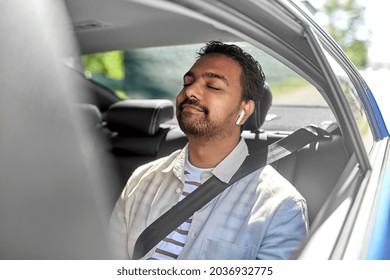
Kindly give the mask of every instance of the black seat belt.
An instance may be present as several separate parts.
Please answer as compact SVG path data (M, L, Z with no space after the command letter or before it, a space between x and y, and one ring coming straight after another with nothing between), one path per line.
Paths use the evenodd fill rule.
M276 142L261 150L247 156L247 157L228 183L223 182L214 176L210 178L182 200L175 205L146 228L141 234L137 240L134 249L132 259L140 259L164 238L200 209L228 187L247 175L290 154L307 145L315 140L323 138L330 138L331 134L325 130L314 126L308 126L298 130L286 137Z

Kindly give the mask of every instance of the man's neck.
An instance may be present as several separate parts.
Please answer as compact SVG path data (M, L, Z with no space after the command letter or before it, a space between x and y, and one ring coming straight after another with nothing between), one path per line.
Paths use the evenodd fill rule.
M189 138L189 160L191 164L197 167L202 168L212 168L216 166L232 152L237 145L239 141L239 137L231 137L230 139L218 140L213 139L209 140Z

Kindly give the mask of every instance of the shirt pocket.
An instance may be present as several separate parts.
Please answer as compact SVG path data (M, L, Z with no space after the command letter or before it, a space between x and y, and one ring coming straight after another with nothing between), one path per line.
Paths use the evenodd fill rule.
M254 247L250 246L245 246L231 243L224 241L212 239L205 239L202 244L199 256L199 259L212 260L238 260L255 259L256 251Z

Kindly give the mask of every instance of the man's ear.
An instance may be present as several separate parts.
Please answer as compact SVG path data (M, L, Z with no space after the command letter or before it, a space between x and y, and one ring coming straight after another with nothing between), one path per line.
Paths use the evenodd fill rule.
M255 104L254 100L250 100L248 101L243 101L243 105L242 110L244 110L245 113L241 123L245 123L246 121L254 111L255 109Z

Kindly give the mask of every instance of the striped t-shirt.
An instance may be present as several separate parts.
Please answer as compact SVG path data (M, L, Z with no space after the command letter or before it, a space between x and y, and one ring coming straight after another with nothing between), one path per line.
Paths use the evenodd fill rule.
M172 232L157 245L157 248L153 255L150 259L167 260L172 260L177 259L178 256L185 244L192 221L192 217L191 217ZM206 169L198 168L194 166L189 162L187 157L185 164L184 179L184 187L181 195L179 201L183 199L197 188L201 183L202 172L209 172L213 169Z

